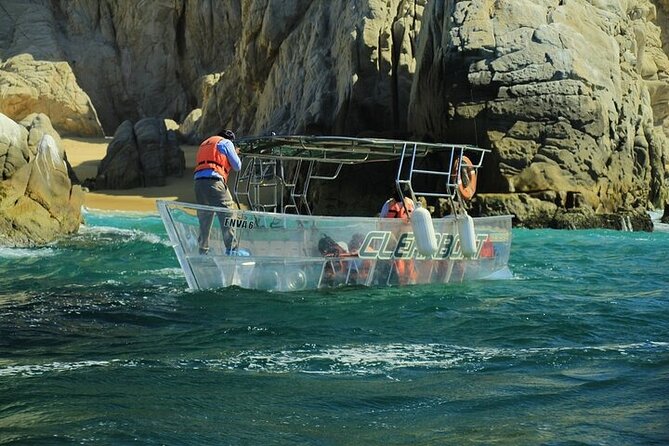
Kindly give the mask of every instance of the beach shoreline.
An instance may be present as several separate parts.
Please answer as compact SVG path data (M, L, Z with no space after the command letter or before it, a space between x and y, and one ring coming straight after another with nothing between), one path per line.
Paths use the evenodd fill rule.
M197 150L196 146L181 146L181 147L185 154L186 167L183 176L179 178L168 177L165 186L159 187L145 187L121 190L100 190L90 191L85 193L84 207L88 210L119 211L126 211L157 214L156 200L172 200L190 202L195 202L191 173L194 167L195 154ZM96 178L98 166L106 154L107 147L113 139L109 137L91 138L61 138L67 158L79 180L83 183L87 178Z

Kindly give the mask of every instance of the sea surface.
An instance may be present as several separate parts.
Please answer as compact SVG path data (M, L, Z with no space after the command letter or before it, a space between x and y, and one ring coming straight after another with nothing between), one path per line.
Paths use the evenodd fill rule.
M379 289L356 288L281 294L234 289L192 292L188 288L158 216L87 211L80 234L42 249L0 249L0 444L25 445L95 444L101 445L669 445L669 232L562 231L513 229L511 278L466 284Z

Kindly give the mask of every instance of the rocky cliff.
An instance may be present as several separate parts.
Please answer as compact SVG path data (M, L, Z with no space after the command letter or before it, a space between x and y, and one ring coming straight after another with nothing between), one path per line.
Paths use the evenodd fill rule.
M208 0L156 0L152 2L117 2L109 0L3 0L0 18L0 58L8 64L24 53L50 64L66 63L94 107L105 133L112 134L122 121L161 116L187 122L188 132L197 138L226 126L239 134L290 133L368 134L473 143L491 148L493 155L480 178L478 199L473 209L482 213L514 212L521 222L537 221L546 226L574 208L585 213L605 214L662 205L668 197L666 170L669 160L669 41L666 34L669 2L665 0L330 0L235 0L227 2ZM7 76L0 65L0 111L7 111Z
M602 213L659 204L667 198L665 166L668 160L669 62L663 48L661 29L657 26L659 9L649 1L513 1L430 3L432 20L425 28L417 58L423 62L417 69L412 98L412 129L417 133L465 140L475 134L480 144L494 148L496 164L482 176L481 190L508 194L488 201L481 195L484 208L504 207L520 215L528 208L549 214L566 207L583 207ZM438 115L449 116L447 120L433 120Z

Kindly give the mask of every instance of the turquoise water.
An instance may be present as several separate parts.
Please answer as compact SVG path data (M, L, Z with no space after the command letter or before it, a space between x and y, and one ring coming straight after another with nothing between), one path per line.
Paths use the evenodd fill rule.
M0 444L50 445L55 444L243 445L256 444L345 445L572 445L669 445L669 232L633 233L606 231L513 230L512 279L448 286L338 290L281 294L234 289L202 292L189 292L158 217L92 212L78 235L50 247L29 250L0 248Z

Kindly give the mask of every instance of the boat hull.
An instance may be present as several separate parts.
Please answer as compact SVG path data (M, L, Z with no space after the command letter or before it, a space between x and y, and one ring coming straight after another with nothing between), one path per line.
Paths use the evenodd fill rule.
M410 224L399 219L311 216L225 209L178 202L158 201L158 209L190 289L208 289L235 286L252 289L279 291L294 291L345 286L390 286L420 284L444 284L489 278L507 273L511 241L511 216L474 218L475 252L466 256L462 253L456 217L452 216L432 220L437 240L437 249L430 257L419 254ZM209 241L209 252L201 255L198 246L199 227L198 212L215 213ZM236 234L232 253L226 253L221 227L232 228Z

